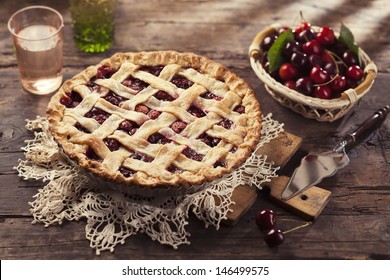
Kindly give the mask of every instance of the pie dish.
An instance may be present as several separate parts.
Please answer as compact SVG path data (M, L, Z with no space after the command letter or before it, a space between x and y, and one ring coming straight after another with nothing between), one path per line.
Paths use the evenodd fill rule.
M253 91L246 82L222 65L207 58L193 53L181 53L173 51L154 51L156 52L118 53L94 66L90 66L63 84L59 90L50 100L47 110L50 131L65 154L73 161L93 175L113 183L151 187L168 186L176 188L183 186L197 185L220 177L239 167L253 151L259 141L261 126L261 109Z

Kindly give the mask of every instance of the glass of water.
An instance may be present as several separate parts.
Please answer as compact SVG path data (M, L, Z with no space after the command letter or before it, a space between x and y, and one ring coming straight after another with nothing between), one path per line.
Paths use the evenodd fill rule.
M30 6L15 12L8 21L8 28L12 36L16 56L19 69L21 82L24 89L34 94L41 95L52 93L60 87L63 77L62 69L63 65L63 19L60 13L53 9L45 6Z

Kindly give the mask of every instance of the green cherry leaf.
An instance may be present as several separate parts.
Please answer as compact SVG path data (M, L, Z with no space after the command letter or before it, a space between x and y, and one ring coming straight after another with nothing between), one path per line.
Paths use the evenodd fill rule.
M294 40L294 36L291 29L284 31L275 41L269 50L267 56L269 63L269 73L271 73L277 69L283 64L284 60L282 53L286 46L288 42L292 41Z
M351 31L343 24L341 24L340 30L340 34L339 38L340 42L347 46L349 50L351 50L359 59L359 48L355 41L354 37Z

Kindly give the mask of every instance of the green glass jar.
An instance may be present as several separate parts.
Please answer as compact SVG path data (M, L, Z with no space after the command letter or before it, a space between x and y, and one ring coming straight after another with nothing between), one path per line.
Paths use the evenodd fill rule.
M84 52L93 53L98 53L107 50L112 44L114 40L115 18L116 4L116 0L70 0L70 9L72 20L73 36L77 47Z

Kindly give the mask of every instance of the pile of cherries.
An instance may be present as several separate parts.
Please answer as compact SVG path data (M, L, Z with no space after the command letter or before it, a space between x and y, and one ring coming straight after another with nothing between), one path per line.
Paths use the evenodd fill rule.
M303 21L294 29L285 26L273 34L266 36L262 41L260 46L264 54L262 64L265 70L275 79L284 85L305 95L325 99L338 98L342 92L350 88L355 88L363 81L364 75L363 70L359 64L359 59L352 51L335 36L333 29L327 26L321 26L317 32L312 27L307 21ZM295 39L287 42L281 51L283 60L281 65L275 71L269 72L269 62L267 56L268 52L278 37L287 30L291 30Z

